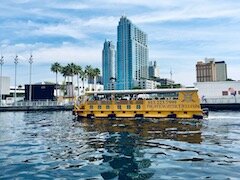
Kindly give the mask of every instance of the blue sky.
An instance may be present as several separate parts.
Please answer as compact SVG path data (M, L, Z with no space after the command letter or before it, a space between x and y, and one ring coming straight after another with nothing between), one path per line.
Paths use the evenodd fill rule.
M46 81L54 81L55 75L50 72L50 65L56 61L64 65L71 62L76 63L84 67L89 64L95 67L101 67L101 55L104 39L112 40L116 45L117 31L117 25L121 16L125 15L135 24L148 34L149 46L149 60L156 60L160 67L161 77L170 77L170 69L172 68L174 80L186 85L192 85L195 80L195 65L198 60L208 57L226 61L228 68L228 77L239 80L240 60L240 1L236 0L142 0L56 0L0 0L0 49L5 59L5 63L3 69L3 74L7 76L11 76L11 84L14 84L14 67L13 60L15 55L18 54L20 58L18 69L18 84L28 83L29 73L29 65L27 60L31 52L34 58L33 71L33 82Z

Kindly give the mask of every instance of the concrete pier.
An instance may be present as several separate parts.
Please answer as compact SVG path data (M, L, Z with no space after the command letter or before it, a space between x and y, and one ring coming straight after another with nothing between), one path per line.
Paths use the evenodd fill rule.
M0 112L17 111L69 111L73 110L73 105L59 105L55 106L4 106L0 107Z
M203 103L205 104L201 104L202 109L203 108L207 108L211 111L220 111L224 110L229 111L240 111L240 103L218 103L220 104L212 103Z

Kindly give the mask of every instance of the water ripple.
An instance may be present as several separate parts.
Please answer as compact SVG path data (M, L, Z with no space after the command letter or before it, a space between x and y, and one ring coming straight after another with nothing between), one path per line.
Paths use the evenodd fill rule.
M190 120L159 120L155 119L141 120L127 119L111 120L103 119L89 120L85 119L79 120L73 119L70 112L20 112L16 113L0 113L0 179L104 179L209 179L238 179L240 166L240 138L239 134L240 130L240 113L236 112L222 112L210 113L210 118L202 121Z

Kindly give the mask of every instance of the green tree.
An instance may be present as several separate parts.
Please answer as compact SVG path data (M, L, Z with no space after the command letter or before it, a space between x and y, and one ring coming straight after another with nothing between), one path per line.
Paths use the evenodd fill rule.
M66 81L67 79L69 83L69 78L71 74L69 67L70 66L63 66L61 71L61 75L62 74L64 78L64 82L63 86L65 87L64 90L65 88L64 94L66 94Z
M98 68L94 68L96 69L93 69L94 83L94 91L96 91L96 83L97 77L101 76L100 75L100 69Z
M85 83L84 83L87 77L87 75L86 71L82 69L79 74L79 77L81 80L82 81L83 93L85 92Z
M51 67L51 71L55 73L56 73L56 83L55 87L56 91L56 97L58 97L58 87L57 89L58 85L57 86L58 82L58 73L62 71L62 66L57 62L56 62L52 64Z
M78 97L80 95L79 90L79 78L80 74L82 71L82 67L78 65L76 65L75 68L74 74L76 75L77 79L77 85L78 93Z
M87 78L88 84L90 80L93 80L94 76L94 71L91 65L87 65L85 68L86 76L87 74Z
M74 98L74 83L73 78L75 74L76 70L76 65L73 63L71 63L67 65L67 67L69 70L70 75L72 84L72 95Z

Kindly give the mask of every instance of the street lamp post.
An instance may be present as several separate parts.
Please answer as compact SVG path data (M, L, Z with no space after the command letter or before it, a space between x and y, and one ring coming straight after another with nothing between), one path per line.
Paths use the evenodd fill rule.
M14 97L14 104L16 107L16 91L17 81L16 77L17 79L17 67L18 61L18 57L17 54L14 60L15 68L15 84Z
M3 79L2 74L2 67L4 63L4 58L2 55L0 61L1 69L0 70L1 70L0 74L1 74L0 89L0 106L2 106L2 83Z
M31 81L32 69L33 57L34 56L30 55L29 62L30 66L30 70L29 83L29 101L33 100L32 99L32 86Z

